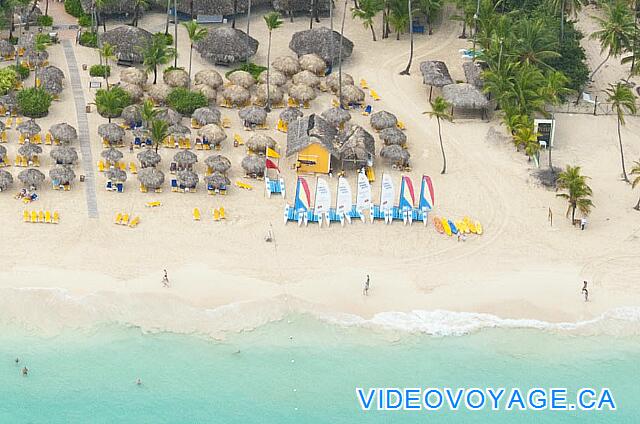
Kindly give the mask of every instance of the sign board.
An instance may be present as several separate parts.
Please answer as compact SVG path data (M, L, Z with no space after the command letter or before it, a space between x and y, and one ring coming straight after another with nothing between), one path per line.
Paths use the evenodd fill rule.
M89 82L89 88L92 89L98 89L102 87L102 82L100 81L95 81L93 80Z
M554 119L534 119L534 131L539 133L538 141L543 141L548 146L552 147L554 143L555 121Z

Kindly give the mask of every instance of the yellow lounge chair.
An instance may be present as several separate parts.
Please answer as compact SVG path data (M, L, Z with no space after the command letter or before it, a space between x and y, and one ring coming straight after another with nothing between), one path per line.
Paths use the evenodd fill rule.
M33 166L38 167L40 166L39 158L38 156L34 156L33 159Z
M118 165L119 169L125 172L126 172L126 164L123 162L119 162Z
M400 130L404 130L406 129L405 125L403 121L397 121L396 127L397 126Z
M34 209L31 213L31 223L36 223L38 222L38 218L37 213Z
M125 213L122 218L122 220L121 224L126 226L127 225L129 224L129 214L127 214Z
M33 142L36 144L41 144L42 141L41 136L39 133L33 136Z
M115 218L114 223L120 225L122 221L122 214L120 213L118 213Z
M19 137L19 144L24 144L25 142L25 138L23 134L20 134Z
M52 138L50 133L46 133L45 138L45 145L51 145L52 143Z
M131 228L136 228L140 221L140 217L138 216L137 215L134 219L133 218L129 224L130 229Z
M332 99L332 106L338 108L336 107L340 107L339 101L335 99Z
M214 209L213 212L213 220L215 221L219 221L220 219L220 213L218 209Z
M97 165L98 165L99 172L104 172L105 168L105 165L103 161L101 160L99 160Z
M244 145L244 142L242 138L238 133L234 134L234 143L238 145L239 146Z
M199 208L194 208L193 211L193 219L196 221L200 221L201 217L201 214Z
M191 121L191 126L193 129L197 129L201 128L201 126L195 118L192 118Z
M19 166L18 167L22 166L21 156L17 155L15 159L15 166Z
M6 131L3 131L1 137L2 142L6 142L5 143L8 141L8 137Z
M23 221L25 222L29 222L30 218L30 216L29 212L25 209L23 213Z
M28 161L26 157L21 157L21 165L19 166L24 167L28 167Z
M380 99L380 98L376 91L372 89L369 92L369 93L374 100L375 101L379 101Z
M155 201L151 202L147 202L146 205L148 207L157 207L162 205L163 204L159 201Z
M242 189L251 190L253 187L250 185L246 183L240 181L236 181L236 186Z
M144 193L147 193L148 192L147 188L143 185L141 183L140 187L140 191Z
M23 123L23 119L21 117L17 117L15 122L17 127Z
M225 209L224 207L220 207L219 211L219 215L220 219L226 219L225 213Z
M12 129L13 118L9 117L10 118L7 118L5 125L5 127L10 129L11 127Z
M48 209L45 213L45 223L51 223L51 213Z
M366 175L370 183L375 181L375 173L373 168L371 167L366 167L365 172Z
M162 192L162 188L157 188L153 191L155 191L155 193L160 193Z
M137 168L134 162L130 162L129 169L130 167L130 172L133 174L137 174Z
M55 212L54 210L53 215L52 223L57 224L59 223L59 214L56 210Z
M68 183L63 185L64 191L70 191L70 184Z
M360 79L360 85L362 89L368 89L369 87L367 81L364 79Z

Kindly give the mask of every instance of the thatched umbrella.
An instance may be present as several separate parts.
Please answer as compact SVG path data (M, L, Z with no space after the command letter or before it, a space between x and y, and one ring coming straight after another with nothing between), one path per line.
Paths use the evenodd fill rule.
M125 130L115 123L107 123L99 125L98 130L98 134L110 144L116 143L124 139L125 135Z
M299 58L300 68L304 70L307 70L319 76L324 76L326 71L326 64L324 60L316 54L311 53L303 55Z
M159 108L156 114L155 119L161 120L166 122L170 125L180 124L182 120L182 115L174 110L170 108L165 108Z
M6 127L4 123L5 122L0 121L0 132L4 131Z
M195 84L193 85L192 86L192 90L198 92L202 93L207 99L210 103L215 103L217 100L217 90L208 85L204 84Z
M252 125L261 125L265 123L267 118L267 113L264 108L255 106L250 106L239 110L238 114L241 119L247 124Z
M482 89L484 85L482 74L483 70L481 66L478 62L466 61L462 65L465 76L466 82L480 89Z
M351 119L350 113L346 110L342 108L338 107L332 107L332 108L325 110L321 115L323 118L332 124L337 127L342 125Z
M57 182L61 185L69 184L74 180L76 176L73 170L65 166L59 165L50 170L49 173L50 179Z
M258 41L240 30L224 26L209 30L207 36L195 46L203 58L215 64L228 64L243 61L254 55L258 47Z
M205 165L209 168L214 172L225 173L231 168L231 164L230 160L226 157L221 155L212 155L205 159Z
M36 134L40 133L41 128L32 118L22 123L17 126L17 130L24 136L29 138Z
M28 48L25 52L24 57L26 57L29 63L36 66L40 67L48 60L49 56L48 52L45 50L41 51L34 48Z
M446 101L452 104L454 108L479 110L486 108L488 104L488 100L484 94L479 89L468 83L459 83L457 84L451 84L443 87L442 90L443 96Z
M229 81L233 84L243 87L247 89L251 88L255 84L255 80L252 75L248 72L242 70L238 70L231 73L228 77Z
M241 165L247 174L252 176L259 177L265 176L264 175L266 163L266 159L264 155L249 154L242 159Z
M164 176L163 172L155 168L151 167L147 167L140 170L137 175L140 182L143 186L149 189L153 190L161 187L164 182Z
M154 149L148 148L137 154L137 157L141 164L142 168L152 167L156 166L161 161L161 157Z
M312 53L316 54L324 60L328 64L337 64L339 60L340 50L340 45L342 42L342 59L343 61L351 55L353 50L353 43L336 31L332 31L328 28L324 27L317 27L294 33L288 47L300 56Z
M293 122L294 121L302 117L303 116L303 112L298 108L296 108L288 107L280 113L279 118L283 121L287 123Z
M226 134L224 130L219 125L213 124L209 124L204 126L198 130L198 134L202 137L206 138L211 144L215 146L220 145L222 141L226 139Z
M23 145L18 149L18 153L22 156L28 159L30 159L37 155L42 153L42 147L38 145L31 143L27 143Z
M37 188L45 180L45 176L42 172L38 170L33 168L28 169L24 170L19 173L18 178L22 183L28 186L32 186Z
M120 169L116 168L111 168L107 170L105 174L107 178L108 179L112 181L121 182L125 182L127 179L127 173L124 171Z
M40 80L40 87L50 94L56 96L60 94L63 90L62 80L48 78L44 78Z
M189 83L189 75L185 70L181 69L171 69L163 73L163 79L164 83L171 87L188 87Z
M126 83L138 85L142 86L142 85L146 84L148 78L148 74L141 69L133 67L128 67L130 68L126 68L120 72L120 81Z
M247 89L237 85L228 85L223 91L222 95L225 100L231 105L240 107L245 105L249 102L251 98L251 94Z
M64 72L59 68L55 66L49 65L44 68L38 72L38 76L41 80L46 79L50 79L59 81L63 81L65 77Z
M131 99L134 103L138 102L142 99L144 95L144 91L142 86L134 84L126 83L120 83L119 86L127 93L128 93Z
M207 107L203 107L195 110L192 115L192 119L194 119L199 125L215 124L219 125L221 122L221 114L219 110Z
M223 78L221 76L218 72L212 69L205 69L196 73L194 79L195 84L203 84L208 86L214 89L217 89L224 84Z
M387 128L395 127L397 124L397 119L394 115L389 112L385 111L378 111L380 112L373 113L370 117L370 123L373 128L378 131Z
M191 129L188 127L181 124L175 124L168 127L167 132L170 135L174 135L172 136L180 138L189 137L191 134Z
M284 97L284 92L282 88L271 84L269 86L270 98L271 104L277 104L282 102ZM262 105L266 105L267 99L267 84L258 84L256 91L256 103Z
M142 118L141 109L139 105L129 105L124 108L122 112L121 116L126 123L131 126L137 126L141 124L143 120Z
M423 76L423 83L430 86L429 99L430 101L433 87L441 88L447 85L455 83L452 79L447 66L443 61L425 61L420 64L420 69Z
M394 127L390 127L382 129L379 133L379 136L385 145L396 145L405 146L406 144L407 138L404 132L395 126Z
M353 85L343 85L342 90L342 101L348 104L360 104L364 101L365 93L360 88Z
M300 71L300 65L298 60L294 57L286 55L287 56L281 56L272 61L272 66L275 70L280 72L284 75L288 77L292 76Z
M216 190L226 189L232 182L222 173L218 172L215 172L211 175L205 177L205 181L209 189Z
M148 90L148 94L153 101L158 104L164 104L168 96L172 89L168 86L164 84L156 84L150 86Z
M128 25L124 25L99 34L100 46L106 42L113 46L115 52L115 56L119 59L131 61L138 63L143 63L143 56L142 52L147 45L151 42L152 38L151 33L139 27L135 27Z
M0 145L0 160L4 159L5 155L6 157L7 152L6 148L4 146Z
M375 156L375 140L372 135L359 125L350 125L338 135L337 150L341 160L344 162L351 163L358 167L366 165L370 159Z
M54 140L57 140L63 143L70 143L74 141L78 138L77 132L75 128L67 123L64 122L62 123L55 124L50 127L49 132Z
M276 70L272 69L269 72L269 84L280 87L286 84L288 78L284 74ZM262 84L266 84L267 76L267 72L263 70L260 74L258 78L258 82Z
M1 169L0 170L0 191L4 191L8 188L10 187L13 182L13 178L12 174L5 170ZM2 53L1 51L0 54Z
M314 99L316 96L315 90L307 85L297 84L291 86L288 91L290 97L299 102L303 103Z
M277 144L273 138L263 134L254 134L248 139L246 144L247 148L254 152L259 153L266 153L267 148L274 149Z
M185 187L191 189L196 187L199 181L198 175L194 172L190 170L182 170L177 172L177 182L181 187Z
M312 72L307 70L302 71L297 73L292 77L292 82L295 84L301 84L316 88L320 85L320 78L316 74Z
M179 150L173 157L173 161L182 166L189 166L194 164L199 160L196 154L188 150Z
M72 165L78 161L78 156L77 152L74 148L66 146L63 146L54 148L50 151L50 155L53 160L58 164L65 165Z
M15 53L15 46L8 41L3 39L4 40L0 40L0 56L4 57L13 56Z
M339 73L336 72L329 75L325 78L325 83L328 88L334 92L337 92L339 89ZM342 77L342 86L343 88L348 85L354 85L354 81L353 77L349 74L343 72Z
M12 110L16 108L17 104L16 91L11 91L5 95L1 96L0 97L0 105L1 105L7 110Z
M123 153L119 151L119 150L112 147L103 151L102 151L101 155L108 163L113 164L117 163L119 160L123 158Z
M380 156L384 158L389 162L396 165L403 166L407 166L409 162L410 156L409 152L405 149L398 145L389 145L382 148L380 152Z

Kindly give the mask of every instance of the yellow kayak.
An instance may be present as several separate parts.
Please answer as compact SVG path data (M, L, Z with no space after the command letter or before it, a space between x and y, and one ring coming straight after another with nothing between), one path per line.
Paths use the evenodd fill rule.
M447 235L450 236L452 235L452 231L447 219L443 218L441 218L441 222L444 230Z
M476 220L475 223L476 230L476 234L481 235L483 233L483 229L481 224L480 222Z
M469 217L465 217L463 220L463 221L466 225L471 233L476 234L477 230L474 222L470 220L470 218Z

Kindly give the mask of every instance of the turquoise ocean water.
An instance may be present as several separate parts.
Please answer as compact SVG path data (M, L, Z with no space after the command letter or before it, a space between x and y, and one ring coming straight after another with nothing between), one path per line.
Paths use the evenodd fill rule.
M38 336L21 329L6 327L0 333L0 424L63 423L359 423L640 423L640 386L639 382L640 342L639 337L581 336L530 329L485 329L466 336L437 337L338 327L304 316L291 316L286 319L249 332L236 334L224 341L214 341L192 335L144 334L137 328L103 327L87 331L69 331L53 337ZM571 391L579 387L610 387L619 408L616 412L567 412L471 411L361 412L354 393L357 386L412 387L566 387ZM26 379L18 372L24 364L31 370ZM140 387L134 383L138 376L144 382ZM20 357L20 366L14 363L15 357Z

